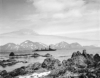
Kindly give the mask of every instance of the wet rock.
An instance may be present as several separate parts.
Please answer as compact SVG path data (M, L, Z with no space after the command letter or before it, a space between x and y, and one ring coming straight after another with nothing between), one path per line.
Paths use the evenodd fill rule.
M50 69L54 69L62 64L60 62L59 60L52 57L47 57L49 58L46 58L42 64L42 67L45 68Z

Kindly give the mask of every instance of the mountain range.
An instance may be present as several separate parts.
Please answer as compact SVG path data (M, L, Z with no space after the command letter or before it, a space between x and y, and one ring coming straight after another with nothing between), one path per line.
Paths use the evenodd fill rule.
M69 44L69 43L63 41L56 44L47 45L39 42L33 42L29 40L27 40L23 42L18 45L19 44L9 43L8 43L4 45L0 46L0 52L13 52L11 51L16 52L20 52L31 51L29 52L33 51L40 50L38 51L43 50L55 49L58 50L63 50L67 49L65 50L71 49L75 49L88 48L98 48L94 46L82 46L78 43L73 43Z

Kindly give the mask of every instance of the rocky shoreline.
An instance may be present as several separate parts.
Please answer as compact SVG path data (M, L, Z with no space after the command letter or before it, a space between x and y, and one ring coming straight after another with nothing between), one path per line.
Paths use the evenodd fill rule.
M91 55L93 54L89 54L85 51L87 50L83 50L83 52L78 52L80 51L74 52L73 52L72 56L70 57L72 58L70 58L66 60L66 59L62 61L60 61L52 56L53 55L47 54L42 57L48 57L41 63L37 62L33 64L29 64L28 66L23 66L14 70L10 72L5 71L7 70L0 71L0 78L100 78L100 58L99 54ZM0 63L4 63L3 64L6 62L6 64L11 65L10 63L12 63L12 61L6 60L8 61L5 61L1 62L0 60ZM17 62L13 60L13 63L14 64Z

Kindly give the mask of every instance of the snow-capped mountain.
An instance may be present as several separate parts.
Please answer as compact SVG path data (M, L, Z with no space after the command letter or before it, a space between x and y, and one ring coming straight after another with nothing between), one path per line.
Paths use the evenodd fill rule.
M19 49L19 45L17 45L13 43L8 43L2 46L0 46L0 52L5 52L18 51Z
M82 49L87 48L85 49L90 48L98 48L100 47L90 46L82 46L78 43L74 43L68 44L70 43L64 42L65 41L56 44L52 44L48 46L48 45L38 42L33 42L29 40L27 40L23 42L18 45L13 43L9 43L2 46L0 46L0 52L13 52L11 51L16 52L27 52L25 51L29 52L32 51L30 52L35 51L44 51L45 50L46 51L51 49L54 50L52 49L57 50L62 50L75 49Z
M42 43L37 42L33 42L29 40L27 40L21 43L22 44L17 45L13 43L9 43L4 45L0 47L0 51L3 52L11 52L12 51L17 52L20 51L18 52L23 51L21 52L26 51L33 51L39 49L37 50L48 49L48 46Z
M70 47L70 45L66 42L63 41L63 42L58 43L55 45L56 49L69 49Z
M49 46L52 48L57 49L61 50L59 49L73 49L82 48L82 46L78 43L72 43L70 44L66 42L62 41L63 42L60 42L54 45L53 44Z
M37 42L33 42L29 40L25 40L27 41L22 42L20 45L19 51L26 50L32 50L30 51L35 50L39 49L37 50L46 49L48 48L48 46L42 43Z

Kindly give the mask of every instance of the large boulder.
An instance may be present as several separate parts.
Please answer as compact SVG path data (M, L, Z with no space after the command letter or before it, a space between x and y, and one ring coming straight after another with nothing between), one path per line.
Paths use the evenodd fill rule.
M64 60L62 61L62 65L66 67L67 66L72 66L74 64L72 59L67 59L69 60Z
M94 57L93 57L95 62L100 62L100 58L99 54L95 54Z
M49 58L46 58L42 64L42 67L45 68L50 69L54 69L60 66L61 64L59 60L52 57L47 57Z
M66 70L66 68L62 66L59 66L61 67L51 70L51 72L49 76L51 76L51 78L54 77L52 78L58 77L65 74Z
M15 77L20 75L24 75L28 72L25 71L25 67L21 67L21 68L16 69L11 72L8 73L13 77Z
M26 72L27 70L27 73L33 73L35 71L40 69L41 67L41 63L37 62L36 63L28 65L25 69Z
M81 52L77 51L78 52L74 52L71 57L72 58L76 57L81 55Z
M0 78L13 78L9 73L8 74L6 70L4 70L0 72Z
M76 66L82 67L86 67L88 65L86 63L87 59L83 56L82 55L72 58L73 62Z
M87 60L87 64L93 64L94 63L93 56L92 54L89 54L85 51L87 50L83 50L82 56L83 55Z
M12 52L8 55L11 56L15 56L14 52Z

